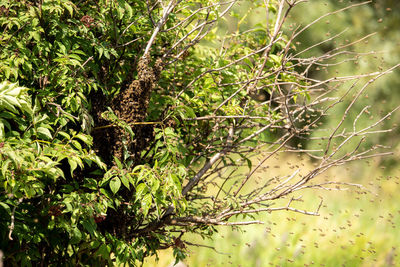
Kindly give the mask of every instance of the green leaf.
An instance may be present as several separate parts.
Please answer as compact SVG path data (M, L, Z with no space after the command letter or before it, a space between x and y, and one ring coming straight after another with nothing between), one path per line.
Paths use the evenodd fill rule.
M2 98L0 98L0 109L6 109L14 113L17 113L18 115L18 111L14 106L14 105L9 103L10 97L6 96L2 96ZM12 96L11 98L13 98Z
M129 182L128 178L124 175L121 175L120 178L124 186L128 189L130 188Z
M37 42L41 41L40 40L40 33L37 31L31 31L33 32L29 32L30 37L32 40L32 38Z
M110 188L113 193L113 194L117 193L120 188L121 184L121 180L117 177L114 177L110 182L109 187L110 185Z
M146 216L147 215L152 203L152 198L151 194L147 194L142 198L141 202L141 206L143 211L144 216Z
M104 52L104 48L103 47L99 47L98 50L99 54L99 58L100 60Z
M74 140L71 141L74 147L79 150L82 150L82 146L81 145L78 141Z
M96 156L95 155L92 159L98 166L105 170L106 170L106 165L101 161L100 157Z
M165 135L173 137L174 136L175 136L174 130L170 127L166 127L168 128L165 128L165 133L164 131Z
M81 223L86 230L92 235L94 235L94 231L96 230L96 226L92 221L85 219L87 220L83 220Z
M65 132L61 131L60 131L57 133L65 138L65 139L70 140L71 138L71 136Z
M125 6L126 15L128 20L130 20L132 18L133 14L133 10L131 6L127 3L125 3L124 8Z
M111 193L103 188L100 188L100 190L101 194L102 194L108 198L108 199L112 199L114 197L110 194Z
M122 163L120 161L117 157L114 157L114 160L118 168L121 170L123 169Z
M76 227L74 228L73 228L71 233L70 234L71 238L69 243L72 244L76 244L80 242L82 238L82 234L78 228Z
M4 124L2 120L0 120L0 140L4 138L5 136L5 131Z
M182 190L181 185L181 184L180 180L178 176L174 174L172 174L170 175L174 184L179 192Z
M282 56L279 56L271 54L270 57L273 61L275 63L280 64L282 60Z
M97 189L98 182L96 182L98 181L92 178L85 178L85 182L84 186L90 189L95 190Z
M8 95L3 95L2 97L4 102L5 101L9 103L7 104L11 104L9 105L20 107L19 101L18 101L16 97L12 96L12 94Z
M126 176L129 182L133 185L135 185L135 181L131 175L132 174L127 173L129 174L126 174Z
M49 130L49 129L42 127L38 127L37 130L38 133L45 137L47 138L45 139L52 139L52 136L50 131Z
M184 106L185 111L189 118L195 118L196 116L195 112L194 111L191 107L187 106Z
M246 158L244 159L246 160L249 170L252 170L252 161L250 159Z
M97 251L97 253L96 254L103 257L104 259L108 259L110 256L110 254L111 248L106 245L107 244L102 244Z
M7 80L10 78L10 68L8 67L3 67L2 70L4 71L5 77Z
M91 136L85 135L81 133L78 134L74 136L74 137L79 139L85 143L85 144L90 145L92 144L92 140Z
M155 192L159 189L160 185L160 181L157 179L155 179L152 184L151 186L152 192Z
M0 202L0 206L4 208L6 210L8 214L11 214L11 209L6 203L2 202Z
M73 172L77 167L78 164L77 163L73 158L68 158L68 162L70 166L70 169L71 177L73 176Z
M145 183L140 183L136 188L136 199L138 200L146 193L148 189Z

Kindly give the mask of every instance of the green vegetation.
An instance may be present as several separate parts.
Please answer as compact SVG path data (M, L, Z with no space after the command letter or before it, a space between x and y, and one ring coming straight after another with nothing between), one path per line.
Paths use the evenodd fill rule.
M267 223L261 226L248 226L241 232L228 229L220 229L219 233L214 235L213 240L200 240L193 237L188 241L214 247L220 254L209 248L189 247L190 255L185 261L190 266L225 266L227 263L232 266L388 266L395 266L399 260L399 241L400 211L398 207L399 174L397 167L399 156L398 149L399 127L395 127L388 135L375 135L370 142L383 142L393 147L394 156L384 157L372 162L372 166L363 163L350 165L349 172L341 168L327 174L339 180L363 184L373 192L363 193L352 190L341 192L315 192L327 200L318 217L314 217L284 212L267 215L258 215L256 218ZM398 11L400 7L400 1L382 0L348 10L326 18L299 36L297 45L302 49L340 33L342 42L354 41L354 37L362 37L375 32L371 37L355 45L353 50L365 52L380 51L376 56L349 62L323 72L314 72L313 75L349 75L374 70L377 65L381 66L399 63L400 52L398 27L400 23ZM371 104L371 112L376 113L388 112L399 103L399 69L394 74L382 78L374 84L362 102ZM293 23L305 25L323 14L346 6L348 1L316 1L295 7L289 20ZM160 261L155 263L154 258L146 262L145 266L168 266L172 259L168 250L160 254ZM340 43L327 42L307 52L310 56L328 51ZM313 203L314 191L302 192L308 203ZM326 118L326 123L334 126L338 119L333 116ZM398 121L399 113L392 115L392 121ZM314 145L309 140L303 144L309 148ZM289 25L285 30L290 31L298 25ZM302 164L299 160L293 159L294 164ZM347 56L341 56L336 61L344 60ZM339 107L336 112L340 114L344 109ZM350 119L345 128L352 127ZM358 109L362 109L364 105L359 105Z
M337 209L328 199L336 195L315 196L316 189L333 190L348 187L347 179L336 180L322 176L333 168L352 162L390 154L379 137L370 139L370 135L392 133L392 107L371 112L366 101L371 84L395 70L399 65L382 64L375 69L366 68L350 77L336 76L329 66L337 66L335 62L373 57L377 55L355 52L356 44L343 43L313 52L315 42L303 45L296 40L310 27L295 28L288 19L302 1L189 1L175 0L167 1L111 0L89 1L51 0L24 1L0 0L0 221L0 246L6 266L72 266L137 265L163 249L171 248L174 260L179 261L187 257L188 249L202 238L214 237L217 250L224 251L215 235L223 225L231 227L237 232L226 232L232 242L242 242L240 231L252 227L254 236L245 251L241 245L233 249L232 261L239 264L260 264L260 257L279 265L298 259L308 263L320 254L301 247L302 232L335 229L334 225L317 226L321 221L305 218L305 224L297 224L288 234L282 221L292 211L299 222L303 215L324 216L324 212ZM367 231L351 241L356 248L338 254L356 264L370 257L368 253L346 258L351 252L376 249L374 244L368 244ZM278 250L266 249L260 239L264 238L280 244ZM361 194L364 201L371 201L362 186L354 185L353 194ZM293 155L307 154L313 162L299 162ZM259 218L269 222L270 228L249 225L260 224ZM327 250L331 245L304 238ZM389 247L382 245L378 255L388 254ZM273 165L280 167L280 172L272 171ZM366 8L361 4L355 4L353 8ZM332 265L337 259L337 255L332 255ZM347 212L341 219L349 220Z

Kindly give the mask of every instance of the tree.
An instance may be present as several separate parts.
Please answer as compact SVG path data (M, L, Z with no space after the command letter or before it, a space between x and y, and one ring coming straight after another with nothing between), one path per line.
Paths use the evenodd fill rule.
M340 33L342 40L351 40L354 36L358 38L369 35L364 41L354 45L350 50L367 53L375 50L375 55L367 60L362 58L342 64L328 70L330 76L352 73L364 73L376 71L378 65L381 70L400 61L400 52L398 42L399 34L395 29L400 25L400 18L395 10L399 10L400 1L380 0L370 2L358 7L326 18L300 36L301 42L297 49L304 49L318 42L322 42L326 38L326 34ZM388 113L399 101L398 91L394 90L399 83L399 69L395 69L393 74L381 78L369 87L368 99L355 103L353 110L361 110L367 105L380 109L382 113ZM297 22L309 23L322 12L329 10L339 9L348 4L341 1L318 1L313 1L313 8L309 9L309 5L299 5L291 14L293 20ZM399 132L399 128L397 127L392 131L384 135L376 135L365 140L371 144L376 143L381 143L385 140L391 140L391 145L397 147ZM332 41L309 50L305 56L310 56L330 51L335 45ZM383 157L383 161L387 171L396 168L396 157ZM397 121L399 113L393 115L390 121L384 122L383 127L390 128L393 121ZM352 128L352 120L349 119L342 127ZM331 120L333 126L337 123L334 117L326 118L327 124ZM346 60L347 55L343 55L336 60L339 61ZM342 113L346 107L343 103L341 110L336 111ZM305 18L301 15L307 12L310 15ZM352 112L353 120L358 112Z
M376 128L390 116L392 111L362 127L357 123L369 110L363 108L353 120L353 129L342 129L354 104L366 91L369 85L398 66L377 72L359 75L324 79L308 74L317 72L320 67L333 65L338 55L363 56L350 50L352 45L363 40L340 44L325 53L308 58L301 56L312 47L300 51L296 50L296 37L321 19L304 26L284 31L285 22L293 8L305 1L255 1L251 3L238 1L143 1L129 0L71 1L63 0L11 1L3 0L0 5L2 31L0 59L0 74L3 81L0 85L0 207L2 214L0 221L0 248L4 251L6 263L17 265L44 265L75 264L90 265L136 263L164 248L173 247L177 261L185 256L185 234L189 232L209 237L221 225L237 226L256 223L255 214L282 210L317 215L322 201L313 212L296 208L297 192L307 188L328 188L347 185L333 181L322 181L315 179L329 168L365 158L389 154L379 146L365 147L361 144L368 135L390 131ZM301 174L301 167L284 177L266 177L256 182L255 173L264 169L272 155L283 152L308 154L315 159L315 170ZM353 93L353 98L334 129L323 129L323 121L332 109ZM312 150L301 149L301 144L311 139L320 139L320 147ZM331 96L340 85L347 87L346 93L340 98ZM363 76L370 80L357 89L356 83ZM254 166L252 157L262 153L266 154ZM322 16L327 16L362 4L353 4L348 7ZM329 37L323 43L331 41L336 37Z

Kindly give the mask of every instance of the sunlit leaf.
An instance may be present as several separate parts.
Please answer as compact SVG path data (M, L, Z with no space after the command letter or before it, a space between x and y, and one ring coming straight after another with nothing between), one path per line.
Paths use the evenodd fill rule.
M113 177L115 178L111 179L109 184L111 191L115 194L117 193L120 188L121 184L121 181L119 177Z
M38 127L37 130L37 132L47 139L52 139L52 136L50 130L46 128L42 127Z

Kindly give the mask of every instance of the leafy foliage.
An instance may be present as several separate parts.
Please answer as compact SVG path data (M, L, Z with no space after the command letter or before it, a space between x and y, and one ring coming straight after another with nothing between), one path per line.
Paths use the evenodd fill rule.
M0 221L1 248L6 254L6 262L24 265L30 265L39 262L56 265L67 261L71 264L102 264L114 262L128 262L132 264L160 248L160 242L170 243L172 236L154 233L132 236L132 231L153 220L159 220L165 209L173 205L178 213L186 209L186 202L181 196L182 183L187 175L184 163L189 160L184 156L185 148L179 142L180 134L172 127L155 127L152 145L146 143L132 152L143 156L135 158L129 150L130 143L136 139L143 138L124 116L113 100L138 76L137 63L156 21L160 19L161 6L153 2L150 16L146 16L149 7L144 1L98 1L94 3L66 1L4 1L0 2L0 23L3 34L1 38L0 69L1 84L0 93L0 168L0 207L2 215ZM159 50L173 49L171 43L185 32L178 28L176 34L161 32L152 51L154 57L160 56ZM102 134L120 135L119 129L127 134L122 141L124 156L120 157L109 150L115 138L108 140L111 144L103 143ZM173 101L171 96L156 99L149 111L150 117L160 118L160 112ZM182 9L180 13L172 14L166 24L167 28L174 27L180 16L203 17L188 9ZM197 6L198 2L187 1L186 6Z
M305 138L324 113L314 108L321 102L316 95L313 103L307 104L318 91L312 80L299 71L305 62L314 62L291 57L296 48L280 29L292 4L283 12L284 1L253 1L244 15L239 1L223 2L206 0L196 1L152 1L120 0L80 1L58 0L22 1L0 0L0 81L0 237L0 248L6 253L5 263L26 266L37 265L89 265L136 264L161 249L173 246L176 261L185 257L185 242L181 239L186 232L192 232L206 238L216 231L215 225L236 225L228 219L240 216L252 218L254 212L265 211L277 199L287 196L328 168L362 157L350 153L343 157L335 156L336 150L328 146L320 166L289 186L274 186L280 179L272 179L250 192L245 184L261 165L254 167L250 157L266 147L275 153L290 143L292 137ZM267 12L267 26L248 22L263 7ZM243 165L250 170L250 175L236 174ZM304 127L304 116L318 117ZM262 103L253 100L261 91L265 97Z
M147 7L142 1L102 1L90 4L84 3L76 4L70 1L1 1L0 22L2 29L0 61L1 79L19 83L2 82L0 89L0 162L1 167L0 186L0 207L2 215L0 221L1 247L7 256L6 261L27 265L40 261L49 264L59 264L67 261L70 265L104 263L113 261L134 263L143 258L150 242L140 238L133 241L108 232L101 224L105 224L110 209L117 210L123 206L139 220L160 216L161 207L178 200L182 172L170 173L170 163L162 168L139 165L133 168L115 158L115 167L108 158L101 159L94 150L93 138L90 134L94 123L89 96L91 92L97 92L109 99L116 95L124 81L132 78L137 50L144 43L139 40L144 38L152 25L150 19L141 15ZM120 192L137 192L127 204ZM104 113L107 122L114 123L115 119ZM139 41L130 45L125 43L138 37ZM122 127L129 131L130 126L122 122ZM150 206L158 209L149 214ZM130 130L132 139L135 134Z

